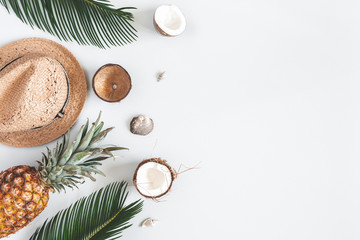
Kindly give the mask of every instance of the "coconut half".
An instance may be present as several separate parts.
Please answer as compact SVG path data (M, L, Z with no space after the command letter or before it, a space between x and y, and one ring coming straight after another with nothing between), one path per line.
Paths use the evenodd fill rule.
M157 199L163 196L169 192L172 186L172 184L176 177L176 173L174 169L166 163L167 162L158 158L153 158L151 159L143 160L138 166L134 173L133 182L136 188L141 195L147 198Z
M162 5L157 8L154 14L153 21L156 30L162 35L172 37L177 36L184 32L186 25L186 21L184 16L178 7L174 5Z
M132 86L131 83L131 79L129 74L124 68L117 64L107 64L98 69L93 78L93 87L94 91L98 97L105 101L110 102L119 102L127 96L130 91Z

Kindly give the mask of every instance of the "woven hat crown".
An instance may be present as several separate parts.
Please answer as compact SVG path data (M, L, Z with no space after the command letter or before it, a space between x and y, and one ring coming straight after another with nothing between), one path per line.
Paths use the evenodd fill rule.
M39 54L29 54L19 57L0 67L0 132L8 132L27 131L43 127L51 124L57 118L61 116L69 97L69 84L67 74L61 63L51 57Z

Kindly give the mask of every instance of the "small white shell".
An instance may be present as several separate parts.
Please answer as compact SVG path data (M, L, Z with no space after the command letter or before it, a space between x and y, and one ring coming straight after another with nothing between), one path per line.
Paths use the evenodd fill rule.
M157 78L158 81L160 81L166 77L166 72L165 71L160 73L159 74Z
M149 218L146 219L142 222L141 227L152 227L156 225L156 224L160 221L155 219Z

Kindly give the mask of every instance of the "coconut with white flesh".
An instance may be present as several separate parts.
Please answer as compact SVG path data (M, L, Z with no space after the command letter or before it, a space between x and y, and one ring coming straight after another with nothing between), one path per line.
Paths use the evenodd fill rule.
M138 166L134 174L133 181L136 188L141 195L145 197L154 199L159 198L163 196L169 192L172 186L173 181L175 180L176 174L175 170L164 161L159 158L153 158L151 159L143 160Z
M184 16L178 7L174 5L162 5L157 8L154 15L153 20L154 25L158 32L163 35L166 36L172 37L177 36L184 32L186 25L186 21Z

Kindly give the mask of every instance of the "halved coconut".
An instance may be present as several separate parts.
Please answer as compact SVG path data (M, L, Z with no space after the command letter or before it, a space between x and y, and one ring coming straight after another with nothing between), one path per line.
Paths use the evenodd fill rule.
M186 21L184 16L178 7L174 5L162 5L157 8L154 14L153 21L156 30L162 35L172 37L180 35L185 29L186 25Z
M119 102L127 96L131 89L131 79L129 74L124 68L117 64L107 64L98 69L93 78L93 88L97 96L103 100L109 102Z
M133 182L136 188L141 195L147 198L157 199L163 196L169 192L172 186L172 184L176 177L176 171L163 160L159 158L150 158L152 159L143 160L138 166L134 173Z

